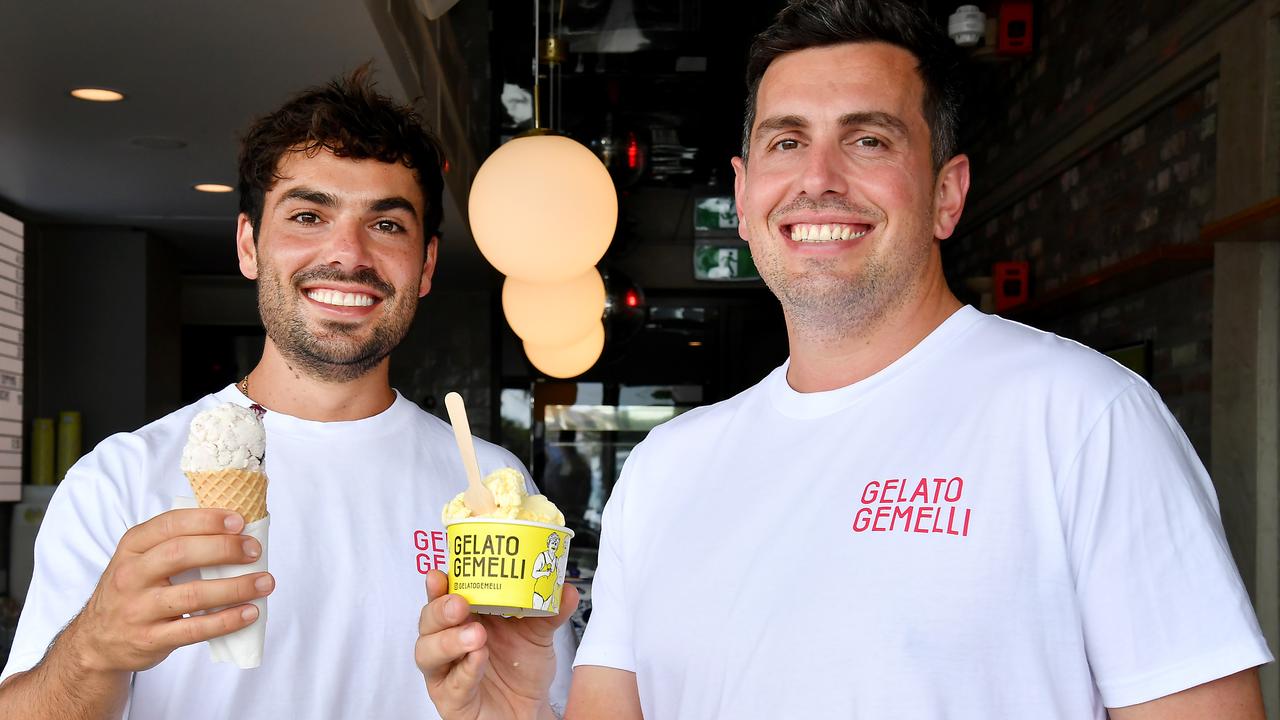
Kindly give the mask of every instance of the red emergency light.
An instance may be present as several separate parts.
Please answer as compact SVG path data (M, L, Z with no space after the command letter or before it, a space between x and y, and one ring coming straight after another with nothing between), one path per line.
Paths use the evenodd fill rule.
M638 168L639 158L639 150L638 141L634 132L628 133L628 142L626 152L628 169L634 169Z

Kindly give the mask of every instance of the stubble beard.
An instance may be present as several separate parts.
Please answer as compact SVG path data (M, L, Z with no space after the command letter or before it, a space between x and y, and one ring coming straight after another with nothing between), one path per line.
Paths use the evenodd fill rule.
M918 290L913 281L918 268L928 261L928 245L904 247L895 257L886 257L894 248L883 245L870 251L861 264L852 274L839 268L839 259L804 258L800 271L790 271L785 267L780 246L773 243L762 243L759 256L753 258L764 282L779 300L791 332L808 341L820 344L835 344L869 334L883 324L892 313L908 302ZM779 243L788 241L779 237Z
M301 271L293 276L290 283L282 283L269 265L264 265L258 284L259 310L266 333L291 367L317 380L336 383L347 382L361 378L377 367L404 338L407 333L416 309L416 294L409 288L396 289L370 269L348 274L323 266ZM321 321L319 333L314 329L299 305L301 301L300 284L310 280L326 280L352 282L376 288L383 297L384 313L365 339L356 338L357 324L338 321Z

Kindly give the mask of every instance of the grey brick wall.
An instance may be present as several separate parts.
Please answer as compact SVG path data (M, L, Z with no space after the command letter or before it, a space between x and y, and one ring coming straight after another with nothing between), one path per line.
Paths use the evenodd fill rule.
M1009 204L982 218L969 218L943 246L944 262L953 287L965 298L964 278L990 275L992 263L999 260L1027 260L1031 266L1032 298L1160 246L1196 242L1214 207L1217 135L1217 79L1211 79L1123 126L1112 127L1109 139L1052 177L1015 194ZM972 112L963 148L972 157L975 193L999 189L999 181L981 175L998 158L1017 157L1019 141L1048 116L1088 90L1120 58L1174 16L1180 3L1157 0L1123 3L1051 1L1035 56L1029 59L974 69L991 87L985 112ZM1055 314L1036 318L1036 325L1101 350L1142 341L1153 343L1151 381L1183 426L1206 465L1209 461L1209 393L1212 344L1212 270L1207 268L1151 286L1137 287L1108 303L1086 307L1071 302Z

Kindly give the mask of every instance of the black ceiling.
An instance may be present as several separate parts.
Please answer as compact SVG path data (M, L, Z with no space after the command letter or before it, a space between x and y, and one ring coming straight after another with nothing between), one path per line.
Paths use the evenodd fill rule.
M542 123L595 148L607 138L623 149L634 134L648 168L631 173L622 158L614 165L615 180L624 192L635 184L651 183L671 187L717 183L726 187L732 179L728 159L738 154L743 113L745 59L751 38L768 24L786 0L542 0L538 35L547 37L550 23L557 22L568 53L559 67L559 120L553 124L545 117L552 90L546 62L541 65ZM531 91L534 47L534 3L506 0L491 7L491 148L533 125L532 121L513 122L501 100L505 84ZM958 0L929 0L923 6L944 29L948 17L962 2ZM612 43L621 48L641 47L628 51L601 52L611 31L617 34ZM981 76L983 68L970 68L970 83ZM991 13L997 10L991 3L978 3Z

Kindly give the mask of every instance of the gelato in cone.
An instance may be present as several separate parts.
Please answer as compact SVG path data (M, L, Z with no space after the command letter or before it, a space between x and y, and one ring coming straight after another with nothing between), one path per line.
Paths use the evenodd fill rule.
M197 505L201 507L228 509L240 513L246 524L242 533L258 540L263 551L254 563L223 565L199 568L201 577L207 580L234 577L267 570L269 516L266 505L268 483L263 464L265 453L265 431L257 405L252 410L230 402L197 414L191 424L189 438L183 452L181 466L196 496L194 503L188 498L177 498L179 506ZM208 640L213 658L217 662L231 662L243 669L258 667L261 663L265 641L267 614L266 598L258 598L252 602L259 609L259 616L253 623L230 634Z

